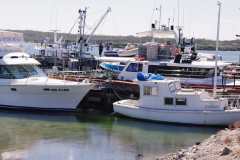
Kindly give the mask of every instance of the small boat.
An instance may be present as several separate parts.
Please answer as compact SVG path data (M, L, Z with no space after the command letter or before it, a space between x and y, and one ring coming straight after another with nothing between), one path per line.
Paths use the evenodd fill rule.
M99 66L105 70L111 71L117 73L119 73L124 69L125 65L118 63L108 63L104 62L99 65Z
M128 43L126 47L124 49L120 49L118 52L118 56L121 57L133 57L137 55L138 53L138 47L136 45Z
M139 80L138 83L140 87L140 100L123 100L113 103L114 111L118 113L129 117L146 120L163 122L178 123L200 125L228 125L236 121L240 120L240 107L235 105L236 106L229 106L228 99L226 98L215 98L207 92L203 90L185 89L181 88L180 80L174 80L164 79L154 78L150 80L147 80L146 76L137 75ZM144 78L139 78L140 77L146 77Z

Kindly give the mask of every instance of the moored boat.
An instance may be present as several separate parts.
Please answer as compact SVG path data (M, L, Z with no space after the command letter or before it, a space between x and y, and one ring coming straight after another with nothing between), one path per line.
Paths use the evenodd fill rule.
M0 57L0 108L30 109L57 110L75 110L85 96L94 85L86 80L80 82L74 82L49 78L44 74L40 68L38 68L39 62L27 54L23 52L14 52L10 53L7 53Z
M138 81L140 88L140 100L123 100L113 103L114 111L123 115L134 118L155 121L175 123L191 124L200 125L227 125L239 120L240 120L240 110L239 106L229 106L228 99L224 98L216 98L211 95L203 90L183 89L181 87L180 80L174 80L165 79L161 80Z

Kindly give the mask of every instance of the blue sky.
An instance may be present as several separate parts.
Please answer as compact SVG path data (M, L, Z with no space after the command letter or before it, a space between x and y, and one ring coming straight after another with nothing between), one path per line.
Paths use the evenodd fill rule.
M153 19L153 9L161 5L162 5L162 22L167 23L168 18L175 18L175 24L177 24L177 0L2 0L0 7L0 28L5 29L26 29L48 31L56 28L63 32L68 32L78 15L78 9L87 6L88 8L88 16L87 31L89 32L100 18L107 8L111 7L112 11L104 21L104 22L97 31L97 34L112 35L135 35L135 33L147 30L150 28L150 24ZM189 37L192 36L199 38L215 39L216 35L217 11L217 0L180 0L180 23L184 28L184 34ZM221 40L226 40L235 39L235 34L240 34L240 0L222 0L221 34L220 35ZM77 33L77 27L73 32Z

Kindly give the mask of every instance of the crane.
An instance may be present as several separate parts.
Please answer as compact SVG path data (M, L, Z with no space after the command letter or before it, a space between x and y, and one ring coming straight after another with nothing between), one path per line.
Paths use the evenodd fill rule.
M111 8L109 7L105 13L103 15L99 21L90 34L87 39L86 42L87 44L89 42L96 31L97 29L101 24L107 15L111 12Z

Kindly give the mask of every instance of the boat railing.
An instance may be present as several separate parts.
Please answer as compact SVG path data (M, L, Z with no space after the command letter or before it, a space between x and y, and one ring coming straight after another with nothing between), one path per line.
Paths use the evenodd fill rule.
M96 78L109 79L109 78L111 79L116 75L108 74L111 72L105 72L102 70L92 70L90 71L61 71L54 73L47 74L49 75L47 76L54 78L67 80L71 80L78 81L84 79L92 79Z
M228 101L226 108L226 110L240 109L240 96L238 95L219 95L218 98L222 98L227 99L227 103Z

